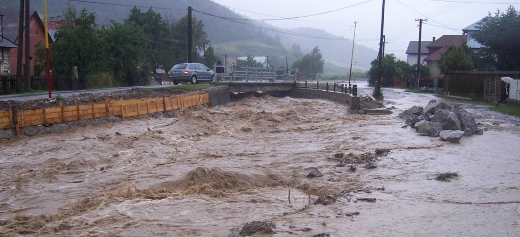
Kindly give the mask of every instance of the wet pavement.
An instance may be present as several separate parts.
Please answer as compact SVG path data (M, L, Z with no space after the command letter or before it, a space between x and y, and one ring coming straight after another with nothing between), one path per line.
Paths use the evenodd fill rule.
M396 116L415 105L425 106L435 95L407 93L399 89L383 89L386 107L394 107L392 115L376 115L350 114L346 106L323 100L277 98L269 96L251 97L223 106L181 111L177 118L142 119L73 129L62 134L48 134L0 143L0 235L66 236L230 236L235 229L253 221L268 221L273 224L275 233L266 236L312 236L323 233L335 236L520 236L520 157L517 152L520 141L520 119L495 113L480 106L466 106L484 130L484 135L463 137L460 144L447 143L435 138L420 136L411 128L403 128L404 122ZM337 153L355 157L372 155L377 150L389 150L387 155L373 156L379 167L367 170L363 164L356 164L356 172L351 172L348 166L338 167ZM448 183L435 180L436 174L455 171L459 177ZM313 203L319 198L328 195L337 197L336 202L326 205ZM314 167L324 175L313 179L305 177ZM372 89L360 85L360 91Z

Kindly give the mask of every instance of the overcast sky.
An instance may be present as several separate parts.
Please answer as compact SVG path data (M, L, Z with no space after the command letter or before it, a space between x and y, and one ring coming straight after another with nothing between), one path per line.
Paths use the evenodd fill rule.
M382 8L382 0L296 0L213 0L216 2L252 19L265 19L281 17L293 17L320 14L315 16L288 20L266 21L267 23L284 28L307 27L319 28L336 35L352 39L354 34L354 22L357 21L356 34L356 43L378 50ZM476 22L491 13L493 16L499 9L502 13L511 5L520 11L520 0L386 0L385 7L385 24L384 33L387 41L385 53L393 53L400 59L406 59L405 51L410 41L417 41L419 36L419 29L417 19L427 19L422 29L422 41L430 41L434 37L438 38L443 35L462 35L462 29Z

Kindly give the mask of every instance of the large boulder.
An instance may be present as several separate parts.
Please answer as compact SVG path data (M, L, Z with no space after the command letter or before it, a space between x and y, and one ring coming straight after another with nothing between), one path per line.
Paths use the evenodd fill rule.
M455 113L451 111L445 110L437 110L431 119L432 122L438 122L442 124L443 130L461 130L461 123L459 119Z
M423 107L417 106L413 106L413 107L409 109L404 111L397 116L402 119L407 120L411 119L422 114L423 110Z
M454 109L455 114L457 115L461 123L461 130L465 132L466 136L467 135L479 134L480 131L473 115L468 112L464 109L459 106L455 106Z
M452 110L453 108L453 106L443 100L430 100L430 101L423 111L423 114L428 115L432 115L439 110Z
M439 133L443 130L443 128L442 124L438 122L434 122L422 120L416 124L415 123L415 128L418 133L425 136L436 137L440 134Z
M464 131L458 130L457 131L451 130L444 130L439 133L440 138L444 141L448 141L452 143L459 143L463 135L464 137Z

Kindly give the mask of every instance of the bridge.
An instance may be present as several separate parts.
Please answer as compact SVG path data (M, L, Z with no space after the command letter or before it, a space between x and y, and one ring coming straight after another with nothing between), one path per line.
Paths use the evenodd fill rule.
M240 93L249 92L255 92L259 91L264 92L289 92L293 90L297 87L297 82L252 82L230 81L219 82L220 85L225 85L229 87L231 92L236 92Z

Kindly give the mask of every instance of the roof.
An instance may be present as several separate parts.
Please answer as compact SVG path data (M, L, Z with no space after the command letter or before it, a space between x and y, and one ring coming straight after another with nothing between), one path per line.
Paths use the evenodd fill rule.
M0 40L0 48L17 48L17 45L12 42L6 38L4 38Z
M479 31L480 29L480 27L482 23L480 20L462 29L463 32L472 31Z
M9 39L11 42L15 42L18 36L18 26L19 16L18 12L7 12L9 13L4 13L4 23L3 27L4 37L5 38Z
M443 35L437 40L433 42L429 45L427 46L430 51L435 51L430 53L423 61L440 61L441 55L446 52L447 52L448 47L452 45L459 46L463 45L464 44L466 40L466 36L462 35Z
M408 47L406 51L406 54L418 54L418 47L419 41L410 41ZM428 50L427 46L433 42L434 41L421 41L421 54L428 54Z
M8 39L12 42L16 42L18 38L18 31L19 16L18 12L7 12L9 13L4 13L4 38ZM43 24L43 21L37 11L34 11L31 15L30 17L37 17L37 20ZM60 24L62 22L58 22L57 21L56 26ZM52 40L54 40L53 33L51 36ZM52 29L55 31L55 28L49 28ZM49 29L49 34L51 34L51 32Z

